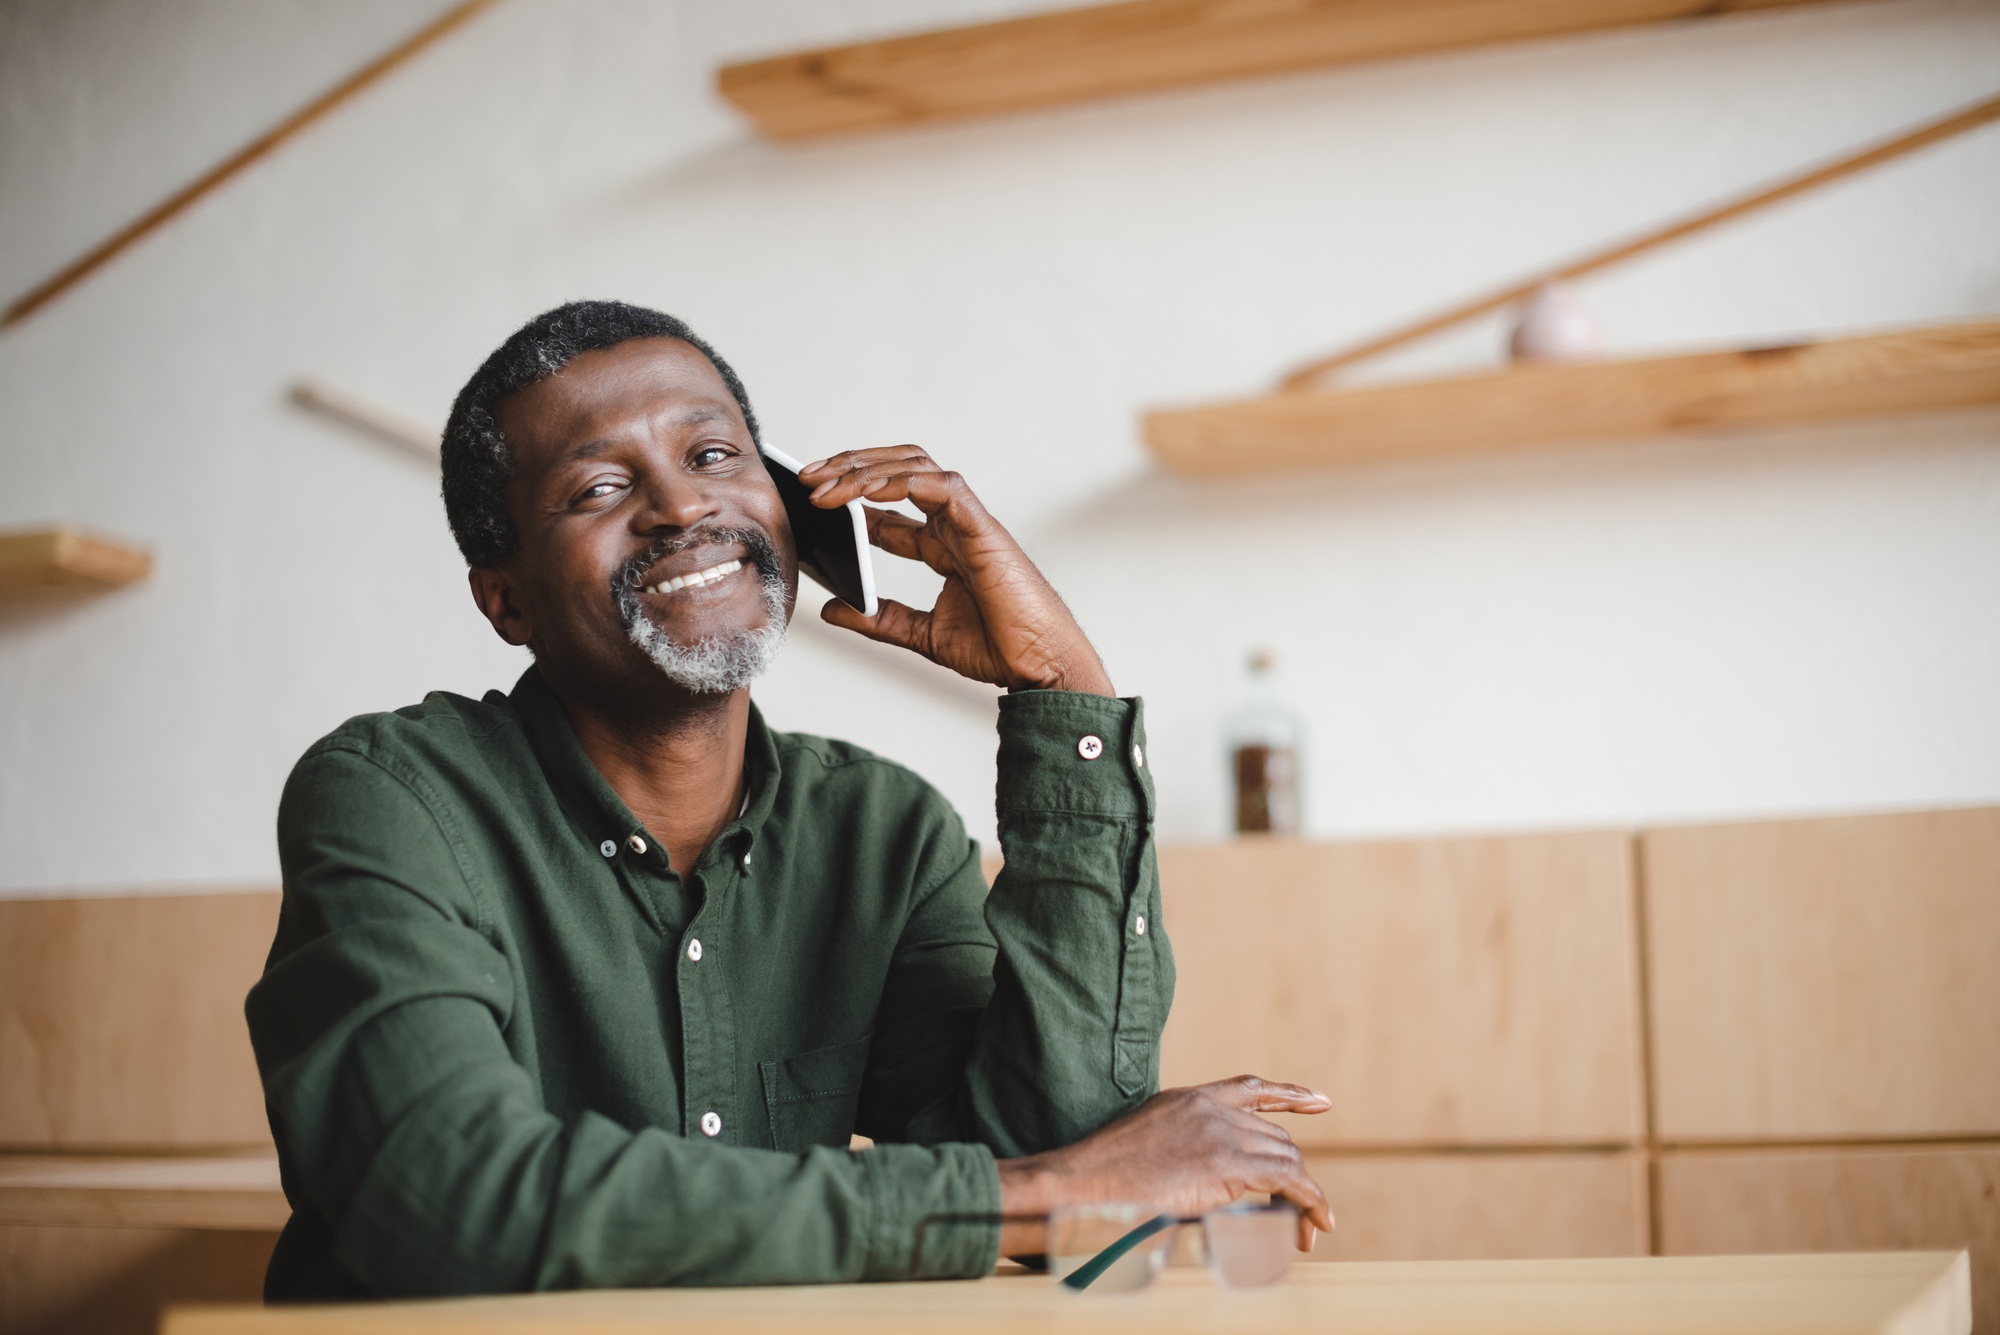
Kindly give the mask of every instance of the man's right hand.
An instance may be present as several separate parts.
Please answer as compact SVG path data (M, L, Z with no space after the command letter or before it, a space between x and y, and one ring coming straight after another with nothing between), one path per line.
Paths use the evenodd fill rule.
M1255 1115L1262 1112L1323 1113L1332 1107L1326 1095L1307 1088L1246 1075L1203 1085L1162 1091L1126 1117L1061 1150L999 1162L1003 1214L1044 1216L1064 1206L1119 1202L1141 1203L1189 1217L1227 1204L1249 1190L1292 1201L1301 1211L1298 1248L1310 1251L1317 1230L1332 1231L1335 1221L1322 1191L1305 1170L1302 1154L1284 1129ZM1002 1225L1001 1255L1023 1255L1045 1251L1044 1224L1023 1222Z

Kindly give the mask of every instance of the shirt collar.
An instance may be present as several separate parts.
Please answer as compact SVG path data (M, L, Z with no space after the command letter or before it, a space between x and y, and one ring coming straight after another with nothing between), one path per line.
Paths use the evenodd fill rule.
M561 704L533 664L521 675L509 699L548 782L580 831L592 843L609 838L621 844L645 829L582 749ZM750 704L745 749L746 797L744 810L718 835L714 845L722 846L733 837L743 838L745 851L755 842L775 806L782 773L775 739L754 701Z

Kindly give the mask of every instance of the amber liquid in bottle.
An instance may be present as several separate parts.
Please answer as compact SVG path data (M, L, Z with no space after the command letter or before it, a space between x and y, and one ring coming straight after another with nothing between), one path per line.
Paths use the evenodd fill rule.
M1278 705L1270 675L1273 661L1269 652L1260 651L1250 659L1250 680L1245 709L1231 720L1229 731L1235 800L1235 828L1238 834L1297 835L1300 827L1298 744L1301 730L1296 720Z

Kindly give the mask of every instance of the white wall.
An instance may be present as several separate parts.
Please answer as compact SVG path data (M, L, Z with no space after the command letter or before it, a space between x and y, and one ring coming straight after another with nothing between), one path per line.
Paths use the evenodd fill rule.
M1274 646L1311 732L1309 815L1314 834L1563 826L1993 801L2000 793L2000 415L1992 412L1195 486L1153 473L1135 431L1143 406L1256 392L1294 361L1994 91L2000 8L1988 0L1893 0L1483 50L807 147L761 142L708 90L717 63L809 44L1055 6L961 0L510 0L0 341L0 527L70 519L154 544L156 576L93 602L0 607L0 893L250 882L272 875L275 795L297 753L349 714L509 684L524 664L473 613L426 467L290 407L284 387L307 373L433 422L477 361L519 321L562 298L618 295L687 316L743 371L772 440L797 455L915 439L964 472L1043 563L1099 642L1122 689L1146 695L1167 838L1214 838L1224 829L1218 731L1249 647ZM0 4L0 293L15 294L443 6L294 0L7 0ZM1583 289L1625 353L1945 320L2000 311L2000 128L1994 127L1621 270ZM990 833L992 733L977 708L804 634L757 695L778 725L841 733L921 768ZM1497 323L1385 360L1375 377L1489 362Z

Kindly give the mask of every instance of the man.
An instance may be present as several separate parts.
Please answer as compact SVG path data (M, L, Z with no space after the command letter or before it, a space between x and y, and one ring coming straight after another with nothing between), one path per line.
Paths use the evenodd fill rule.
M911 773L853 746L767 728L747 690L778 648L798 590L794 544L742 384L679 320L617 303L573 303L534 319L493 354L458 396L443 442L443 496L478 606L501 637L535 656L511 695L431 695L418 707L354 719L306 752L278 813L285 896L276 943L247 1009L292 1213L269 1268L271 1300L610 1286L798 1282L982 1275L1000 1255L1041 1251L1041 1216L1066 1203L1139 1200L1193 1212L1259 1189L1300 1205L1302 1246L1332 1218L1288 1137L1254 1111L1324 1111L1324 1095L1248 1078L1157 1095L1157 1048L1174 974L1160 913L1140 704L1117 699L1099 658L1052 588L959 479L910 446L842 454L803 470L818 505L912 500L926 520L872 510L871 540L946 576L932 612L885 601L874 619L830 601L824 619L1001 686L998 821L1006 865L989 896L975 846L943 799Z

